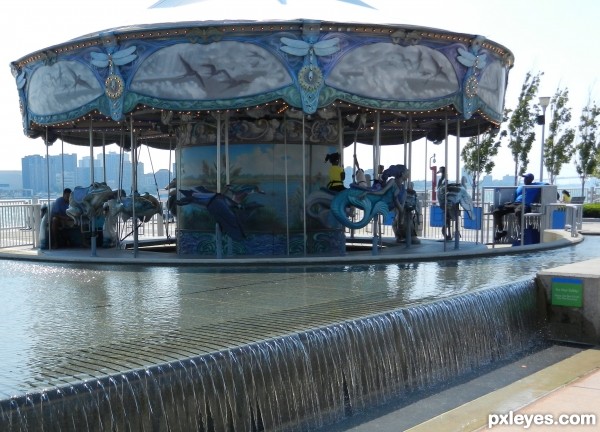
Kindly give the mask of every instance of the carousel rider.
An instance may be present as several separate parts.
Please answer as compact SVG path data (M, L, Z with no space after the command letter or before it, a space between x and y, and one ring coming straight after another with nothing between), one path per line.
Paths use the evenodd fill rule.
M332 191L341 191L345 189L344 183L345 177L345 173L343 168L339 165L341 158L339 152L334 152L336 153L326 154L325 162L330 162L331 166L329 170L329 180L327 188Z
M366 188L370 186L367 181L366 176L363 169L360 168L358 160L355 154L354 157L354 162L356 170L355 173L354 184L362 188Z
M65 239L62 231L66 228L70 228L74 225L72 219L67 215L66 211L69 206L70 197L72 192L71 188L65 188L62 195L55 200L52 205L50 211L50 221L51 239L52 243L51 248L54 249L58 247L63 243Z

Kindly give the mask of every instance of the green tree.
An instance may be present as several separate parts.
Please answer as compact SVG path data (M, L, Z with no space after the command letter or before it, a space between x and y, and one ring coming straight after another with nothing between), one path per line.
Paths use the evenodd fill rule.
M550 182L552 185L559 174L563 165L570 161L575 151L573 144L575 137L575 129L567 126L571 120L571 108L567 106L568 100L568 89L561 90L559 87L550 102L551 118L549 126L549 135L546 140L544 151L544 163L550 176Z
M599 165L599 148L597 135L599 126L598 116L600 116L600 108L594 103L589 102L587 106L583 108L578 128L579 134L579 142L575 145L576 155L576 170L581 180L581 194L584 195L585 182L589 176L595 175Z
M539 108L533 101L538 91L541 76L541 72L534 75L529 71L524 80L516 109L513 111L508 124L508 130L507 134L509 139L508 146L510 148L514 163L514 168L515 186L517 183L519 175L524 174L529 162L528 156L535 140L535 132L534 132L537 116L533 111Z
M497 154L501 145L501 139L508 135L505 130L500 132L500 128L491 128L477 136L471 137L461 151L461 157L464 164L464 168L472 175L473 183L472 181L473 195L478 188L481 173L490 174L495 166L493 159ZM507 121L509 112L505 108L503 121Z

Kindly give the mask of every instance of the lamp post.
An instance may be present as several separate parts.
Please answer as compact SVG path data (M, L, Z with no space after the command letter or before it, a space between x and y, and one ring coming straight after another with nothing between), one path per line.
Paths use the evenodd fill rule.
M544 138L545 131L545 115L546 109L550 102L550 97L539 97L539 104L542 109L542 115L537 116L537 123L542 126L541 154L540 163L540 171L539 182L543 181L544 157L545 136Z

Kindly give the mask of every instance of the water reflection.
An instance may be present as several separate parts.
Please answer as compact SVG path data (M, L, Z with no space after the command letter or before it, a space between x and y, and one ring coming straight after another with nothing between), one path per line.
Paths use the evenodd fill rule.
M407 304L448 296L484 287L497 286L523 278L531 278L540 270L600 256L600 238L590 237L577 246L520 255L402 264L213 269L199 268L70 265L66 264L49 264L0 260L0 398L27 387L24 383L33 383L40 369L55 361L58 356L81 350L93 352L95 347L118 344L124 341L140 342L166 339L171 331L191 329L204 325L268 315L275 312L328 304L351 298L367 302L372 295L403 300Z

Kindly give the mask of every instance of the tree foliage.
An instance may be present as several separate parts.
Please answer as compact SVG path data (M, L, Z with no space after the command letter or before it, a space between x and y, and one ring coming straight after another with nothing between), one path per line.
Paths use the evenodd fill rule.
M544 162L547 170L550 176L550 183L553 184L561 170L563 165L571 161L574 151L573 143L575 136L575 129L567 126L571 120L571 108L567 106L568 100L568 89L558 89L550 101L551 119L549 126L549 135L546 140L544 151Z
M535 127L537 116L534 112L538 110L537 104L533 100L537 94L542 73L542 71L534 75L528 71L522 86L517 105L510 118L507 135L509 139L508 146L511 151L514 163L514 168L515 186L520 175L525 172L529 163L528 157L535 139Z
M579 140L575 146L576 156L575 160L576 170L581 180L581 194L584 195L585 182L589 176L598 176L599 160L600 156L598 139L598 135L600 108L595 104L590 102L587 106L583 108L578 128L579 136Z
M473 182L472 184L474 192L477 188L480 180L480 176L482 172L490 175L495 165L493 158L497 155L501 144L501 139L508 135L505 130L500 132L500 128L492 128L487 130L480 135L471 137L461 151L461 157L463 161L465 169L472 175ZM503 122L508 119L509 111L505 109Z

